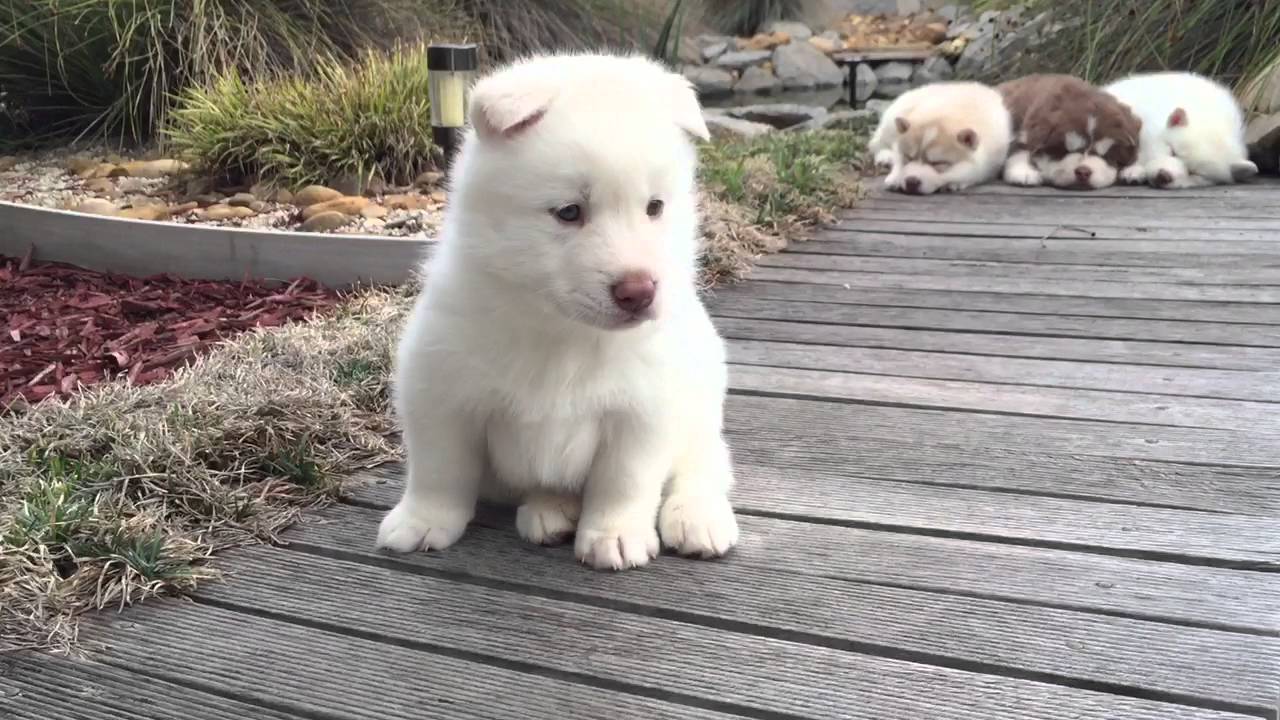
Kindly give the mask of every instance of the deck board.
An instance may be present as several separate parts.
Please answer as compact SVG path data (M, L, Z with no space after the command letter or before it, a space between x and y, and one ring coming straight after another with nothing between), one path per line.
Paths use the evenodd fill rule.
M731 391L725 405L725 432L734 451L742 545L723 561L703 562L665 555L644 570L609 575L577 566L568 547L536 548L517 539L509 510L484 507L461 543L445 552L390 556L372 549L376 525L400 493L402 467L391 464L352 481L342 502L310 515L277 546L240 549L218 559L228 581L203 586L187 601L164 600L88 619L81 639L104 648L89 663L20 655L0 677L0 715L107 720L113 710L148 718L260 716L270 720L396 718L698 718L922 720L1277 720L1280 695L1280 222L1280 183L1264 182L1175 193L1125 187L1086 194L983 186L968 194L918 198L874 194L811 241L762 260L747 282L715 290L707 304L729 350ZM76 693L101 684L107 695Z

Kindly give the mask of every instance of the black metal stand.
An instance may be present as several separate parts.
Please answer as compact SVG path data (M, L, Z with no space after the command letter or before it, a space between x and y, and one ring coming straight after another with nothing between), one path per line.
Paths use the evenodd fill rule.
M435 145L440 148L443 156L443 164L442 171L448 176L454 158L462 140L462 129L455 127L436 127L432 126L432 140Z

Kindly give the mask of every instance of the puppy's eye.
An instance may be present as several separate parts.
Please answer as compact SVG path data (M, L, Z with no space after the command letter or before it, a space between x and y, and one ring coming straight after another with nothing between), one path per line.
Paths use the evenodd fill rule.
M664 208L664 202L659 199L653 199L648 204L646 210L647 215L651 218L657 218L662 215Z
M583 215L581 206L578 204L568 204L555 209L551 213L561 222L567 224L575 224L581 222Z

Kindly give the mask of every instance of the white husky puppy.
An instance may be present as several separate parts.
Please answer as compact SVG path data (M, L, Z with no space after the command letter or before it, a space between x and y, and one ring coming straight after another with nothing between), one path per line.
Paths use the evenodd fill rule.
M1128 76L1102 88L1133 109L1142 122L1138 162L1121 171L1121 180L1131 183L1148 183L1161 188L1185 188L1242 182L1258 174L1257 166L1249 160L1244 136L1245 124L1242 111L1229 89L1210 79L1190 72L1158 72Z
M452 171L452 190L440 244L398 349L393 391L407 446L408 475L402 500L382 521L377 544L396 551L447 548L462 536L479 497L517 502L517 531L531 542L551 544L576 533L576 556L595 568L618 569L644 565L658 554L660 543L683 554L710 557L724 554L739 538L728 495L733 473L721 423L727 382L724 348L696 292L696 150L689 136L708 139L696 93L685 79L644 58L579 54L533 58L507 67L477 82L471 96L472 125Z

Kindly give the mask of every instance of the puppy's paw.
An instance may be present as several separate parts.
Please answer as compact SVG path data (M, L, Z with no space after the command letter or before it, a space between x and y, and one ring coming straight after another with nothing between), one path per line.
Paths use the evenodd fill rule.
M906 176L902 173L891 173L884 179L884 187L889 190L898 191L902 190Z
M709 558L722 556L737 544L740 532L728 497L714 495L704 496L682 495L672 495L664 502L659 515L659 530L664 545L682 555Z
M405 554L416 550L442 550L455 543L463 535L472 513L470 509L420 505L402 500L384 517L378 532L377 547Z
M874 158L876 169L882 172L887 172L892 169L894 153L891 149L883 149L875 153Z
M573 534L581 511L580 499L576 497L547 494L537 494L530 496L516 511L516 528L521 537L536 544L555 545L562 543Z
M580 562L601 570L618 570L645 566L659 553L659 540L655 527L645 526L579 529L576 536L575 553Z
M1146 169L1140 165L1134 164L1122 169L1118 175L1120 183L1133 185L1140 184L1145 184L1148 179L1148 173Z
M1029 187L1042 185L1044 181L1042 174L1034 168L1028 165L1016 166L1006 167L1004 174L1004 178L1007 183L1014 185Z

